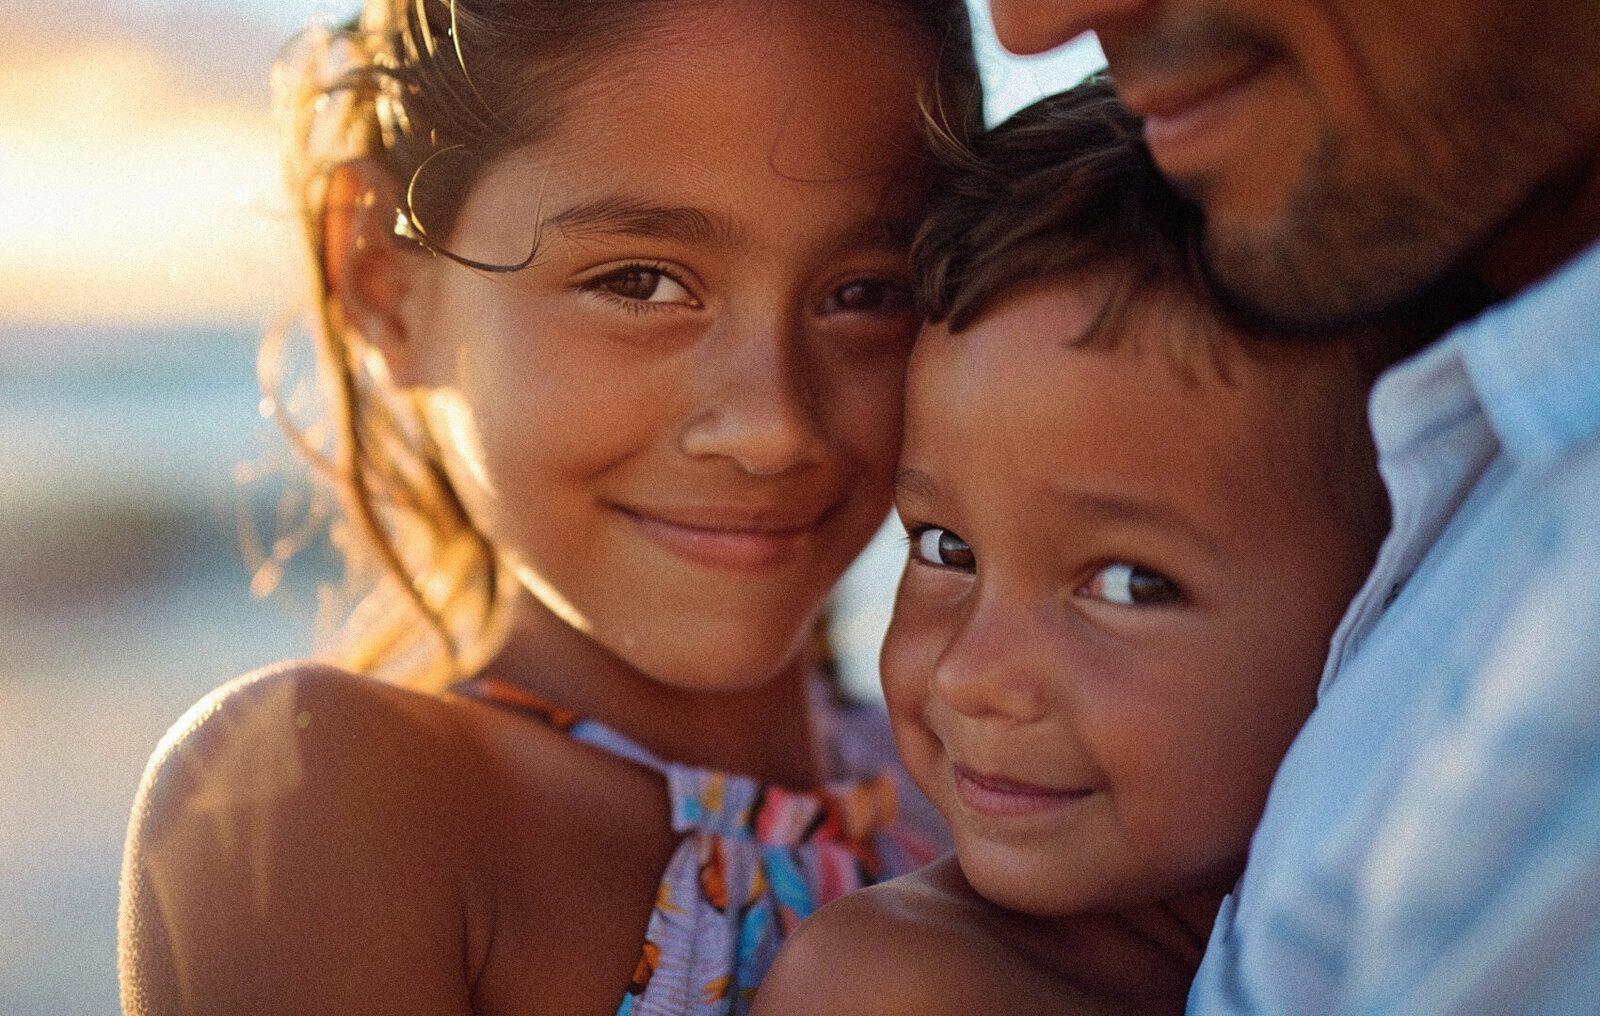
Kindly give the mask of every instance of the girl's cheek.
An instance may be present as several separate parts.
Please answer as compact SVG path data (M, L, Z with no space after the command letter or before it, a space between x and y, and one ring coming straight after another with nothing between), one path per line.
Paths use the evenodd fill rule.
M892 471L900 455L904 414L905 359L898 358L841 387L842 391L834 398L835 416L844 432L851 435L850 444L885 473Z

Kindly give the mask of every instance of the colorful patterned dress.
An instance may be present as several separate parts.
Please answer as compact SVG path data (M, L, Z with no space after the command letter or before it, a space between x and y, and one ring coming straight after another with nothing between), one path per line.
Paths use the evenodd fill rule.
M817 705L838 778L818 791L797 792L759 783L755 779L664 761L606 726L544 702L516 685L483 677L457 686L458 692L528 714L582 741L662 773L668 785L674 829L682 837L663 874L638 967L617 1012L619 1016L721 1016L747 1013L756 989L784 940L815 909L848 891L919 868L948 848L948 835L934 811L905 778L894 755L884 716L876 707L833 707L821 693Z

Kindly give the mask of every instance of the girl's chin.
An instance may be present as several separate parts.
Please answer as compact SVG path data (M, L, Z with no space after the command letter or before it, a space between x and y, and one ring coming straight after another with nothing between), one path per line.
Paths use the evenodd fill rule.
M670 651L651 653L638 643L617 646L613 651L636 670L667 688L686 693L726 694L752 691L765 687L784 675L809 668L813 658L806 648L807 638L795 639L792 633L752 632L741 644L766 647L793 647L789 653L755 652L729 653L729 645L740 636L731 634L716 640L677 641L670 646Z

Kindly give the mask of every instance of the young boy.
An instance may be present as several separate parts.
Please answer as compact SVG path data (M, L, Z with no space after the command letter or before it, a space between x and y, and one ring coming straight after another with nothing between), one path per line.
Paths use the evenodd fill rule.
M1139 141L1139 124L1101 80L1034 105L953 157L915 254L929 320L911 360L904 450L895 499L911 547L881 665L897 744L914 778L950 821L958 853L918 873L839 900L802 926L758 995L757 1016L803 1013L1179 1013L1220 902L1239 874L1275 768L1313 705L1330 635L1370 567L1389 520L1363 410L1380 346L1374 331L1302 344L1267 344L1226 318L1200 269L1197 213L1162 181Z

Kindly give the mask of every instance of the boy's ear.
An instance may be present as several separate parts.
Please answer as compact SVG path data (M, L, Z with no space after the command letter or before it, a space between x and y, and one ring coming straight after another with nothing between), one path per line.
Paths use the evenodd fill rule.
M337 166L330 179L324 221L325 267L327 291L338 304L346 326L354 329L382 355L393 380L402 387L419 383L417 306L415 299L420 270L428 259L413 244L393 234L399 189L391 175L370 159L359 159Z

